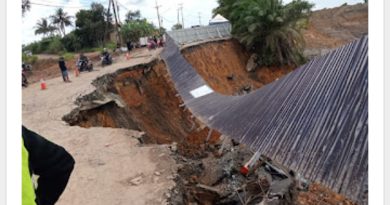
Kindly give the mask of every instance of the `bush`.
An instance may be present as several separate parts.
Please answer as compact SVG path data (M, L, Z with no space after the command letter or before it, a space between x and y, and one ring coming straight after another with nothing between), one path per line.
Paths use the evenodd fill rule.
M116 49L116 43L112 42L108 42L107 44L106 42L105 48L110 49L108 50L112 50Z
M34 42L32 43L31 43L24 47L24 50L28 50L32 52L33 54L37 54L40 53L40 43L38 42Z
M52 40L52 38L50 37L48 38L43 38L39 43L39 53L48 53L48 51L50 44Z
M61 39L59 36L55 36L53 37L44 38L40 41L31 43L29 45L25 46L23 50L30 50L33 54L48 53L53 54L57 54L60 52L66 51L61 41Z
M28 64L33 64L37 61L38 57L35 55L28 55L24 53L22 53L22 62L24 62Z
M70 53L69 52L62 54L62 55L66 61L71 60L75 58L75 54L74 53Z
M60 38L56 37L52 38L49 44L47 49L45 51L48 53L53 54L57 54L63 51L65 51L65 49L62 43Z

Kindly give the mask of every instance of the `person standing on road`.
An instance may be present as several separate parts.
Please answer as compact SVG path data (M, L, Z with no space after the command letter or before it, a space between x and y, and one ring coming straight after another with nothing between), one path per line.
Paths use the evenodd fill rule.
M72 82L69 79L67 68L63 57L60 57L59 61L59 65L62 75L64 82Z

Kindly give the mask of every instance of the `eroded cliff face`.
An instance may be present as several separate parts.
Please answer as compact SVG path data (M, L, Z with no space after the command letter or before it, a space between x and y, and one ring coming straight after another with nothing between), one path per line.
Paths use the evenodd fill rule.
M186 59L215 91L227 95L240 95L252 90L257 89L285 75L293 70L293 67L283 66L285 67L259 67L253 72L249 72L245 70L250 55L236 40L230 39L202 44L186 48L182 50L183 55Z
M181 166L175 179L177 186L170 191L170 200L172 204L186 204L198 202L202 204L237 204L244 198L250 199L257 203L267 199L267 193L272 189L271 185L280 183L286 178L270 169L268 170L266 165L273 162L259 161L259 168L248 176L243 176L240 172L240 167L248 161L252 154L248 148L236 142L229 140L220 141L221 134L215 130L211 130L196 119L189 110L185 107L172 82L163 61L157 60L152 62L118 70L114 73L104 75L96 79L92 84L97 88L94 92L76 99L77 108L62 118L70 124L85 127L91 127L96 126L142 130L146 134L139 141L146 143L178 143L172 150L177 161ZM209 85L216 91L226 95L237 95L244 94L272 82L292 71L293 67L275 68L259 68L254 72L247 72L245 68L249 55L235 40L227 40L203 44L184 49L182 53ZM308 190L297 192L296 187L287 187L285 194L292 197L284 204L298 203L302 205L315 204L319 201L325 201L329 204L354 204L345 198L330 191L318 185L311 185Z
M84 127L91 127L95 126L134 129L143 131L146 135L144 142L155 143L187 142L196 146L202 143L208 135L208 128L194 118L188 109L186 109L171 80L163 60L156 60L152 62L118 70L114 73L104 75L96 79L93 83L97 90L92 93L79 98L76 103L79 107L62 118L71 125L76 125ZM247 72L244 67L250 55L234 39L203 44L183 49L183 55L214 90L226 95L234 95L243 94L263 86L275 80L293 70L292 68L259 68L254 72ZM221 135L215 130L210 141L216 139ZM191 146L183 144L186 149Z
M119 128L138 129L144 131L146 135L145 141L152 143L168 143L181 140L190 133L199 128L199 124L184 107L180 106L182 103L172 84L168 79L163 61L155 61L151 63L139 65L130 68L118 70L117 72L100 77L92 83L97 87L96 91L86 96L79 98L76 103L79 107L63 118L67 122L71 125L78 125L83 127L98 126Z

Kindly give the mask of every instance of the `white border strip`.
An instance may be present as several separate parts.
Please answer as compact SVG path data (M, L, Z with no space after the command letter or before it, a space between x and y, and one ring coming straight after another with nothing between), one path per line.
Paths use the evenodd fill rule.
M383 95L384 91L383 87L384 85L383 78L384 70L383 61L384 63L383 52L384 49L383 44L383 33L384 17L383 13L384 4L383 0L377 1L369 1L369 78L369 153L369 205L380 205L384 204L384 194L383 190L384 182L383 180L384 176L384 168L383 164L384 156L383 141L384 137L383 132L384 128L383 123L384 100Z
M6 136L6 89L6 46L1 46L0 49L0 90L0 96L1 94L0 103L1 114L0 117L0 128L1 136ZM7 150L6 141L6 137L1 137L0 140L0 181L2 182L0 185L0 204L6 204L6 182L6 166L6 148ZM7 45L6 44L6 1L1 1L0 4L0 45Z
M7 62L6 60L7 66L7 110L7 205L17 205L21 204L21 137L21 79L21 15L21 1L7 1L7 40Z
M384 20L384 27L385 31L384 33L386 38L384 39L385 51L384 53L386 57L385 60L385 67L384 71L385 73L384 77L385 88L384 86L385 109L384 113L385 115L384 122L386 126L384 132L385 139L384 146L385 153L384 154L384 173L388 173L384 177L385 186L384 187L384 193L390 193L390 175L389 177L390 169L390 137L389 139L390 133L390 94L390 57L389 59L390 53L390 41L389 37L390 33L390 13L387 11L390 11L390 1L385 1L383 9L388 12L384 12L385 17ZM385 204L390 204L390 194L386 194L384 199Z

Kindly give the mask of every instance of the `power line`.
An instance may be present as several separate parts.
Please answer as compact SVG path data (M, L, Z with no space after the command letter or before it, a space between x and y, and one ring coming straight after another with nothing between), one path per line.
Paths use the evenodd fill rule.
M30 4L34 5L45 6L49 7L64 8L77 8L81 9L84 8L88 8L84 6L75 6L61 5L47 4L35 2L30 2Z
M166 18L162 16L161 15L162 18L171 23L175 23L175 22Z
M128 11L130 11L130 9L129 9L123 4L117 0L117 2L119 5L120 6Z
M88 4L92 3L92 1L88 0L79 0L77 1L83 4ZM41 2L53 3L57 3L57 1L53 2L52 0L38 0ZM107 0L101 0L97 3L106 3ZM70 1L72 0L68 0L62 3L66 3L64 4L69 3L72 2Z
M163 14L172 9L172 7L169 7L169 8L165 10L162 12L160 13Z

